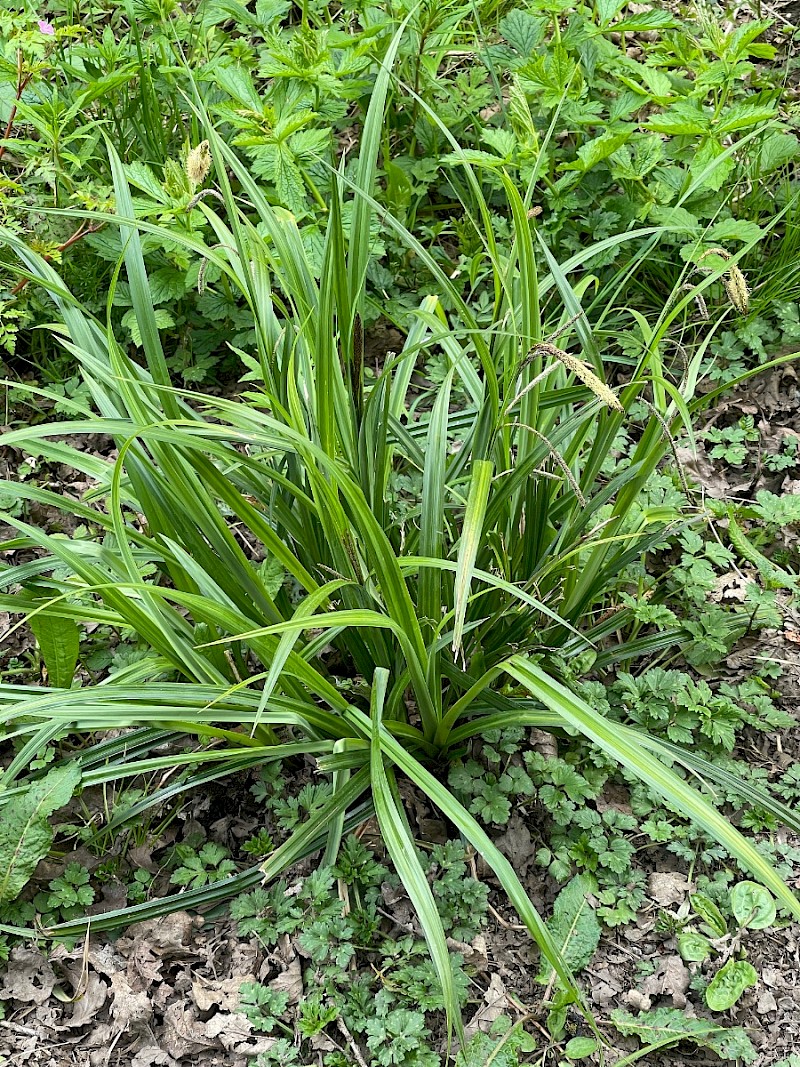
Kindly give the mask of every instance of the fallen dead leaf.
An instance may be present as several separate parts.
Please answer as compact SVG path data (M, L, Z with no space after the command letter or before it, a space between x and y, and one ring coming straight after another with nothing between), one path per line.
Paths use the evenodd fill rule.
M17 1000L26 1003L43 1004L49 999L56 984L56 976L50 963L37 949L18 946L12 950L8 963L0 975L0 1000Z
M682 874L673 872L653 872L648 879L648 894L657 903L663 906L683 903L690 890L690 884L687 878Z
M465 1040L469 1041L477 1032L488 1032L496 1020L508 1010L508 999L505 987L498 974L491 974L489 985L484 996L484 1002L467 1024L465 1028Z
M303 998L303 988L302 967L299 959L295 958L289 964L286 969L269 983L269 988L278 992L286 992L289 997L288 1004L296 1004Z

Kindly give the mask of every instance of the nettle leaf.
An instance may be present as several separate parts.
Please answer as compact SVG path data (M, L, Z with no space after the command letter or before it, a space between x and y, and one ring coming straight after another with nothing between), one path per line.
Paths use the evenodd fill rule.
M704 112L700 104L692 101L680 101L659 115L654 115L646 124L647 128L656 132L677 136L707 133L710 126L710 116Z
M696 233L701 229L699 219L685 208L676 206L653 205L649 213L649 220L655 225L669 227L670 229Z
M77 763L52 769L43 779L30 786L26 792L9 800L2 809L0 824L0 904L12 901L21 893L41 859L47 855L53 840L53 830L47 821L51 814L68 803L80 781L81 776Z
M326 155L330 142L330 131L326 129L303 129L292 135L291 140L291 149L296 157L306 159L314 159Z
M758 167L762 175L773 171L796 159L800 148L800 142L794 134L783 132L773 132L764 138L757 155Z
M166 194L161 184L150 167L143 163L135 161L124 166L125 174L129 183L141 191L148 193L154 200L165 204L169 202L169 198Z
M578 160L563 167L564 170L572 170L587 171L616 152L630 138L630 131L614 133L608 133L587 142L578 149Z
M276 192L281 202L295 214L300 215L304 213L306 204L305 188L302 176L290 150L282 145L278 145L274 163L274 177Z
M669 28L677 24L673 15L665 9L653 9L630 15L615 23L611 28L615 32L641 32Z
M559 894L555 901L553 914L546 924L555 942L571 971L577 973L587 966L596 951L600 939L601 927L588 896L597 892L597 883L593 876L585 873L573 878ZM550 979L553 970L545 964L537 976L537 981L546 984Z
M716 974L707 988L705 994L707 1006L713 1011L726 1011L737 1002L746 989L757 984L758 976L753 966L745 961L731 959Z
M251 75L242 65L232 63L224 66L220 65L214 69L214 79L225 95L240 103L245 105L256 113L260 113L263 105L255 86Z
M173 301L183 296L191 288L187 283L185 271L172 267L164 267L151 272L148 277L151 296L154 305Z
M536 17L522 10L513 10L498 23L500 32L507 42L522 56L528 57L543 40L548 23L547 19L543 17Z
M664 1007L635 1016L623 1009L614 1009L611 1013L611 1020L622 1036L636 1036L644 1046L668 1042L692 1041L699 1046L709 1048L721 1058L731 1060L740 1059L745 1063L752 1063L756 1056L756 1052L744 1029L739 1027L727 1029L705 1020L686 1016L682 1010Z
M752 881L743 881L736 884L731 891L730 898L732 910L737 922L740 926L755 930L765 929L775 923L776 913L776 907L774 899L767 889Z
M497 128L489 128L483 131L482 140L496 151L502 158L509 159L512 155L517 143L516 139L513 133L509 130Z
M756 102L742 101L725 110L715 124L714 129L717 136L723 136L733 132L745 129L770 120L775 117L775 108L771 106L763 106Z
M624 4L625 0L596 0L595 7L599 22L602 26L606 27Z
M29 624L36 638L47 669L49 684L55 688L69 689L72 684L79 654L80 634L78 624L72 619L61 618L42 613L30 617Z

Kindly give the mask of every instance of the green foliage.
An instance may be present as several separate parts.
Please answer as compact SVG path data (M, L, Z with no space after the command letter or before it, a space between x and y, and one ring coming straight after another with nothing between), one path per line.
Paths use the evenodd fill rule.
M691 918L678 935L678 950L686 962L702 964L710 957L722 960L705 989L706 1004L712 1011L725 1011L734 1005L745 991L757 982L757 973L749 962L731 955L742 932L747 929L760 930L772 925L776 918L775 901L764 887L751 881L742 881L733 886L725 903L737 925L735 942L728 932L728 924L723 913L711 897L701 892L691 894L690 901L695 917L700 920L698 931Z
M235 871L236 867L225 847L213 842L207 842L197 851L188 845L180 844L175 847L175 856L177 865L170 878L172 884L196 889L223 879Z
M552 918L548 922L551 934L574 973L578 973L589 964L599 944L601 928L589 898L597 888L594 879L587 873L575 877L562 889L555 901ZM553 973L551 968L543 966L536 977L539 982L546 983L551 979Z
M503 1015L494 1021L488 1033L478 1032L458 1054L456 1058L456 1067L484 1067L489 1063L501 1067L519 1067L521 1055L534 1052L536 1048L536 1042L519 1024L513 1025L508 1016Z
M78 863L73 862L67 865L62 874L49 883L50 890L46 900L46 911L59 914L64 919L71 919L80 913L94 901L94 890L89 884L89 871Z
M239 1009L246 1017L254 1029L261 1032L270 1033L275 1027L281 1015L285 1012L288 1002L288 993L284 991L277 991L257 982L242 983L239 992Z
M772 56L762 20L732 30L659 11L620 14L606 6L490 8L486 33L472 12L423 5L407 15L346 4L334 11L214 7L189 15L152 6L131 22L113 18L85 36L60 25L57 44L81 63L61 62L50 78L50 48L20 16L7 15L7 79L26 126L6 147L22 181L2 234L10 304L26 306L25 344L60 342L87 392L68 423L19 425L5 436L11 449L74 469L92 488L78 501L23 479L18 495L81 520L86 534L69 537L5 513L24 564L0 563L0 610L123 632L137 654L78 689L0 684L0 718L20 744L0 798L4 816L37 796L39 752L69 734L74 753L55 764L103 784L138 770L114 739L131 730L137 759L165 777L133 810L158 810L177 793L274 763L255 789L275 838L259 870L240 873L221 845L178 845L172 883L183 889L145 911L214 905L247 889L233 907L241 931L271 944L285 932L301 938L318 992L301 1015L307 1037L346 1015L380 1063L432 1064L428 1023L403 985L458 1026L465 985L446 940L474 938L485 916L486 889L468 876L462 845L418 853L406 808L413 798L439 812L490 867L540 947L554 1034L580 993L573 972L586 965L603 919L622 922L642 902L630 834L641 824L656 842L675 824L678 853L709 863L731 855L796 915L799 906L766 857L697 781L718 784L723 804L757 799L761 820L788 816L732 757L739 731L771 716L761 693L734 694L660 664L679 653L695 668L715 663L747 629L776 614L775 589L793 588L794 576L726 512L728 548L699 533L705 513L675 466L675 447L714 396L697 388L744 260L768 257L776 202L789 209L793 135L782 123L774 81L755 61ZM370 1016L341 974L378 933L383 866L341 840L372 815L421 924L433 971L396 948L397 987L379 990ZM536 856L565 885L546 924L483 824L505 825L516 803L535 804L558 828ZM234 396L173 390L173 380L201 381L224 351L247 368L245 391ZM754 601L732 610L707 595L738 555L756 570ZM10 900L52 840L39 802ZM553 761L514 751L530 728L556 731L570 742ZM301 756L315 761L320 778L284 793L276 769ZM374 356L364 337L380 315L400 329L396 352ZM280 873L322 850L324 863L290 893ZM54 207L37 237L26 213L45 189ZM115 448L106 459L76 445L80 434L107 434ZM600 801L606 782L629 789L631 813ZM762 199L758 172L782 187L776 201ZM646 31L639 56L628 55L625 34ZM486 71L449 62L463 52L479 55ZM760 359L749 319L735 333ZM353 892L349 912L333 887L336 876ZM338 164L353 125L360 150ZM127 921L115 912L94 921L101 930ZM733 310L750 314L740 290ZM605 912L587 907L589 888Z
M732 1007L739 999L746 989L757 984L758 978L757 973L751 964L743 960L730 959L719 969L711 980L705 991L705 997L708 1007L714 1011L725 1011Z
M0 901L4 905L16 899L24 888L40 860L47 855L53 840L53 831L48 819L54 812L68 803L81 778L80 768L75 763L53 768L30 785L26 791L16 796L4 806L0 829Z
M58 618L44 613L32 617L30 623L47 668L49 684L56 688L69 688L72 683L79 655L79 629L74 620Z
M643 1046L661 1046L686 1041L711 1050L721 1059L740 1060L745 1063L752 1063L756 1058L756 1052L744 1029L739 1027L725 1028L699 1018L689 1018L684 1012L677 1009L664 1007L635 1016L622 1009L613 1009L611 1013L612 1022L623 1036L636 1036Z

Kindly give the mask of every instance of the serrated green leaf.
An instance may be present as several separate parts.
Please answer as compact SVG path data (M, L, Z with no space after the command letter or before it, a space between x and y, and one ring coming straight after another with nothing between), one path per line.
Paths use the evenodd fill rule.
M762 106L755 102L743 101L727 109L717 121L714 127L715 134L719 137L766 122L775 116L775 108L770 106Z
M137 347L142 347L142 336L136 312L131 308L123 317L122 324L129 330L133 344ZM175 321L172 315L164 308L158 308L154 310L153 319L155 326L160 330L166 329L174 325Z
M597 892L597 884L592 876L584 873L576 876L562 889L555 901L552 918L546 924L562 955L573 973L577 973L587 966L596 951L602 929L587 895ZM536 980L544 984L550 980L552 969L545 964L540 970Z
M755 1049L743 1029L739 1027L727 1029L707 1020L689 1017L682 1010L664 1007L635 1016L623 1009L614 1009L611 1013L611 1021L623 1036L636 1036L645 1047L665 1047L683 1041L691 1041L701 1047L711 1048L722 1059L740 1059L745 1063L751 1063L756 1057Z
M707 133L710 123L710 116L704 113L700 106L686 101L680 101L660 114L652 116L646 124L648 129L673 136L689 135Z
M562 170L574 170L587 171L617 151L630 138L630 131L610 134L604 134L587 142L578 149L578 160L564 166Z
M22 795L11 798L0 811L0 903L7 903L15 899L24 888L41 859L45 857L52 843L53 831L47 820L52 813L68 803L81 778L77 763L52 769L44 778L34 784Z
M723 220L713 226L705 237L710 243L718 244L728 241L739 241L746 244L757 241L763 234L762 228L755 222L745 219L731 219Z
M534 16L523 10L517 9L512 11L501 20L498 29L507 42L523 57L527 58L542 41L547 28L548 22L546 18Z
M615 32L644 32L668 28L676 24L675 17L668 11L662 8L654 8L650 10L629 15L614 24L612 28Z
M800 142L794 134L776 131L771 133L763 139L757 154L758 168L762 175L770 173L782 166L796 159L800 150Z

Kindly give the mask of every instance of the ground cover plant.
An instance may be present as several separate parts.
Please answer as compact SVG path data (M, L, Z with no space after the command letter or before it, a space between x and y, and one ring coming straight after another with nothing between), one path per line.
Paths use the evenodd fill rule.
M481 55L537 130L519 163L520 130L505 154L474 148L408 43L433 36L446 52L465 16L425 28L418 14L348 44L310 15L285 35L299 50L288 57L268 38L270 91L298 123L345 121L348 81L370 76L371 94L356 155L342 167L324 153L319 130L286 150L246 106L265 101L229 61L174 65L189 141L161 182L140 158L127 163L98 130L110 188L83 209L39 209L107 263L106 304L75 292L52 249L32 247L16 225L2 231L15 294L39 303L81 384L71 395L23 382L16 389L60 403L61 421L17 426L3 437L31 466L68 466L85 484L80 499L15 476L2 485L15 562L1 565L2 608L31 627L48 685L8 676L0 690L9 753L2 780L0 918L11 939L36 931L75 942L97 891L87 868L72 862L35 895L28 884L55 841L53 813L72 804L57 833L78 837L104 856L121 828L144 837L174 804L260 769L264 823L234 858L229 848L202 837L175 843L163 897L157 872L131 867L125 907L94 917L94 931L229 900L241 931L273 949L280 935L298 932L311 966L296 1030L306 1042L340 1022L375 1063L436 1064L428 1012L442 1011L462 1044L461 1062L518 1062L528 1039L506 1019L485 1035L460 1031L469 975L452 944L474 941L485 914L485 886L464 874L479 854L539 946L548 1033L562 1041L574 1005L588 1029L566 1058L593 1055L597 1036L575 977L592 959L601 930L632 920L643 899L643 877L627 835L636 830L703 873L689 914L664 914L710 1010L728 1010L753 982L741 945L772 907L797 916L788 851L740 832L797 825L789 779L775 789L733 756L738 741L791 723L773 702L768 670L734 687L701 678L745 634L774 625L795 582L795 549L773 553L772 530L799 521L791 502L764 490L748 509L703 499L682 457L702 413L720 395L701 380L732 389L753 379L757 360L719 360L712 347L723 325L752 312L747 256L770 245L769 232L791 219L790 187L767 209L728 203L719 217L719 188L784 131L768 93L736 102L739 78L716 66L713 123L705 84L658 83L659 61L619 65L613 34L672 32L674 17L577 8L561 42L558 11L505 13ZM194 316L222 299L242 328L230 347L246 368L243 394L230 398L175 387L175 339L161 271L179 275ZM569 232L596 175L600 200L655 136L669 147L670 192L576 237ZM561 888L546 923L491 832L534 799L552 823L534 861ZM616 1015L618 1029L656 1047L687 1039L729 1058L752 1058L745 1033L698 1020L695 1027L660 1012ZM388 986L336 980L343 968L373 949L391 882L389 862L413 906L420 935L380 949ZM402 137L418 148L425 129L433 184L458 198L456 260L403 183ZM261 1062L288 1062L287 993L253 980L239 994L250 1026L275 1038ZM614 132L564 146L561 123L602 123L603 57L632 94ZM461 839L422 857L408 813L409 794L424 799ZM733 467L747 461L753 426L706 428L703 438ZM747 66L763 24L727 36L708 22L702 41ZM396 349L371 360L367 344L378 307L403 329ZM98 827L75 818L74 800L102 787L117 797ZM277 767L311 755L319 777L287 795ZM537 199L560 183L568 223L548 225ZM315 854L322 866L292 893L274 879ZM374 818L385 855L377 859L348 834ZM607 783L625 783L631 812L597 804ZM741 598L711 597L732 566L743 568ZM32 522L34 505L64 517L73 536ZM642 65L670 101L641 103ZM558 752L525 745L531 727L557 740ZM113 441L114 455L92 453L80 441L95 434ZM345 56L308 58L331 35ZM386 271L403 262L399 288L383 297ZM549 85L536 125L529 102ZM303 92L315 96L312 117L297 109ZM88 635L113 634L113 656ZM644 278L659 299L637 301ZM662 254L673 271L655 278Z

